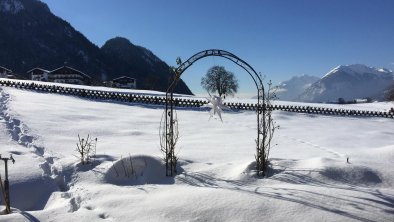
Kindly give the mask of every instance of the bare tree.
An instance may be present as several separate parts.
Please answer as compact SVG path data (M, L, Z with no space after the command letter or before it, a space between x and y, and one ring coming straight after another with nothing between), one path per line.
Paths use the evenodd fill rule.
M238 88L238 81L235 77L235 76L232 72L228 71L222 66L212 66L207 72L205 76L201 79L201 83L202 87L208 91L213 93L217 92L221 98L222 94L225 98L226 95L232 95L237 92Z
M275 130L279 128L272 117L272 110L273 112L271 101L275 99L276 97L275 91L272 87L272 83L271 80L268 84L268 89L265 95L265 103L263 109L265 109L265 112L263 112L263 115L260 120L260 127L259 131L262 135L262 138L260 142L256 141L257 145L258 144L256 157L257 172L261 174L261 176L267 176L268 167L269 163L269 156L271 148L276 145L272 145L272 141L274 134Z
M78 141L76 150L79 154L79 157L81 161L82 165L90 163L90 160L93 154L95 155L96 150L97 138L94 139L90 138L90 137L89 133L86 139L82 138L81 140L79 133L78 135Z

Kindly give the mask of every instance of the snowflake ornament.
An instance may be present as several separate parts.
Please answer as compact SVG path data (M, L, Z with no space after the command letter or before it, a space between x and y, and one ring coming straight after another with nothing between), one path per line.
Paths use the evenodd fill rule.
M221 115L222 112L224 107L226 107L223 103L223 99L219 96L214 95L209 98L207 98L210 103L212 104L212 108L210 112L210 118L215 115L217 114L221 121L223 122Z

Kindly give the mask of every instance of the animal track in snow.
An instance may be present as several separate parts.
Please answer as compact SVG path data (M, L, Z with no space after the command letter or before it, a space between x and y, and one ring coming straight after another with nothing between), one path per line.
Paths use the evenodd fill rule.
M70 200L70 208L69 212L74 212L78 210L79 210L81 202L81 198L79 197L72 197Z
M44 152L39 149L44 149L35 145L34 144L35 137L31 135L29 135L29 130L28 128L22 121L11 115L10 116L8 105L10 99L9 95L5 93L1 88L0 91L0 118L4 120L6 124L7 129L11 136L11 138L19 144L24 146L28 148L32 148L35 150L39 150L37 154L41 156L42 156Z
M101 219L105 219L109 218L109 215L106 213L103 213L99 214L99 216Z
M340 153L328 148L323 147L313 143L300 139L285 135L282 136L282 137L293 140L293 141L297 141L297 142L305 144L318 149L323 150L333 155L338 158L340 158L346 156L345 154Z

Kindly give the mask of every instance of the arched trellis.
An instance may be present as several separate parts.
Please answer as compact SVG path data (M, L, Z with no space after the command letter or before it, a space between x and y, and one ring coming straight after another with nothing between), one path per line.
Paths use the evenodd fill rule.
M177 122L176 116L174 116L174 105L173 92L182 74L192 65L197 61L203 58L211 56L216 56L225 58L235 63L246 71L252 79L256 86L257 90L257 128L256 151L256 169L258 174L264 174L265 166L265 158L264 145L266 141L267 130L265 125L266 109L265 101L266 99L264 89L263 82L259 74L246 62L235 55L227 51L216 49L211 49L209 50L205 50L197 53L184 62L177 61L177 63L181 63L178 68L174 69L175 75L166 92L166 103L164 117L163 119L165 128L163 133L164 139L162 146L163 151L165 152L166 172L166 176L173 176L176 171L177 159L175 155L175 147L177 136L174 127Z

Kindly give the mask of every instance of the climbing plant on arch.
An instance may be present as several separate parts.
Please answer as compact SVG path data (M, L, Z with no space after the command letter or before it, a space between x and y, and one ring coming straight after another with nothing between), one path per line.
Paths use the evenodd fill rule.
M173 98L173 92L181 76L185 71L187 69L197 61L203 58L211 56L223 57L233 62L245 70L252 79L255 84L257 91L257 128L256 151L255 157L256 161L256 170L258 175L264 176L267 170L269 149L272 133L270 130L271 124L266 124L270 121L272 121L270 110L267 110L267 104L270 98L267 98L264 89L262 78L249 64L235 55L227 51L216 49L208 49L195 54L183 63L179 60L177 60L179 67L175 68L174 71L175 75L166 92L166 103L161 125L161 130L160 134L161 140L161 148L164 153L164 157L166 168L166 176L174 176L176 173L177 157L175 151L175 146L178 139L178 123L175 109L175 102Z

